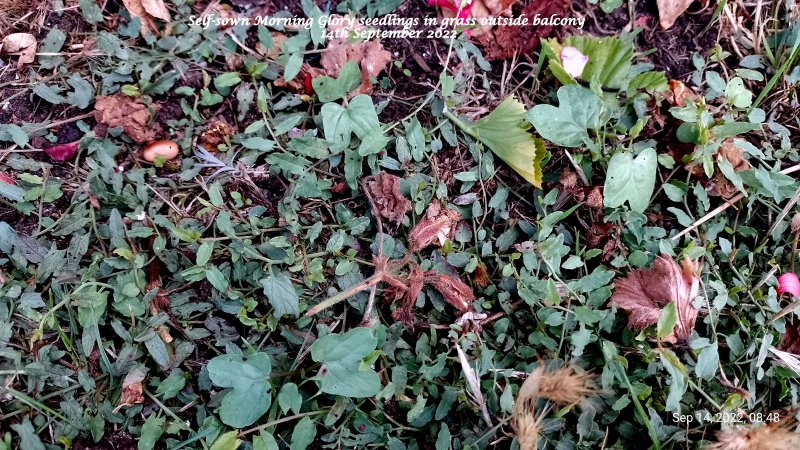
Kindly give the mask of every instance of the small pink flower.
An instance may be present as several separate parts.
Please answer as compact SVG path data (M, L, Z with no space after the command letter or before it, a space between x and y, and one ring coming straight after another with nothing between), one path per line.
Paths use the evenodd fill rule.
M800 297L800 280L796 274L791 272L788 272L778 277L778 287L777 291L779 295L786 293L789 293L796 297Z
M582 73L589 59L589 57L581 53L577 48L568 46L563 48L560 55L562 64L566 72L573 77L579 77Z

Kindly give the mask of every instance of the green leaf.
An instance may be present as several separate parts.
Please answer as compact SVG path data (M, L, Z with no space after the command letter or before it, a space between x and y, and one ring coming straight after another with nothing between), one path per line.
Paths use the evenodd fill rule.
M362 94L353 98L346 108L336 103L325 103L320 110L325 137L335 150L342 150L350 144L352 134L363 140L367 135L380 127L379 121L371 97Z
M607 122L610 116L605 109L602 99L589 89L578 85L569 85L560 87L557 93L559 101L559 106L543 104L536 105L524 116L543 138L561 146L572 147L587 146L591 147L594 145L587 129L598 130Z
M238 73L234 72L227 72L221 74L214 79L214 85L218 90L232 87L240 83L241 79Z
M0 180L0 196L4 197L9 200L16 202L20 202L24 200L25 190L16 185L8 184Z
M541 163L546 154L543 143L532 135L526 130L523 118L525 111L524 106L512 96L509 96L488 115L478 120L471 125L466 125L458 119L451 117L457 125L478 139L526 180L535 186L541 187L542 174Z
M330 334L319 339L312 345L311 350L312 360L323 363L319 377L321 381L321 390L326 393L356 398L362 398L374 396L382 389L381 383L377 373L368 366L362 367L361 360L372 352L377 344L377 339L369 328L359 327L342 334Z
M33 93L48 102L55 105L56 105L68 102L66 98L60 95L60 90L57 86L44 84L37 84L32 90Z
M304 450L308 449L314 440L317 432L315 423L310 417L306 416L301 419L294 428L291 438L290 450Z
M270 151L275 146L275 142L258 136L254 136L242 140L242 144L245 148L257 150L262 151Z
M207 368L210 379L216 386L234 389L225 395L222 401L220 409L220 418L223 423L232 427L239 428L250 425L266 413L271 403L271 386L269 382L269 376L271 372L271 362L267 354L261 352L248 355L237 355L227 354L216 357L209 361Z
M138 450L152 450L155 446L156 443L163 433L163 426L165 419L156 415L155 413L152 413L145 422L141 429L141 433L137 445Z
M667 370L671 376L670 388L665 407L669 411L680 412L680 402L684 394L688 388L688 373L685 367L680 361L678 357L670 350L666 349L661 349L661 360Z
M280 449L273 435L263 430L259 435L253 439L253 450L280 450Z
M695 372L699 378L706 380L710 380L714 378L718 367L719 362L718 343L715 342L710 345L702 349L698 357L697 363L695 367Z
M29 139L27 134L22 128L17 125L13 124L0 124L0 141L13 141L17 146L21 147L25 147L28 143Z
M630 70L633 53L633 45L616 37L597 38L586 36L572 36L567 38L560 44L554 39L542 41L544 53L548 59L548 67L557 79L564 84L571 84L576 82L563 68L560 56L562 47L571 46L576 48L582 53L590 58L578 79L588 82L597 82L602 87L613 89L621 89Z
M81 10L82 14L84 18L88 23L95 24L102 22L104 19L102 13L102 11L95 1L96 0L78 0L78 4Z
M744 187L743 182L741 178L727 159L721 156L717 160L717 164L722 174L742 193L746 196L747 192Z
M210 450L235 450L238 448L242 441L238 439L239 430L235 430L226 433L222 435L215 440L213 444L210 448Z
M290 410L299 415L302 404L302 396L299 394L297 385L291 382L283 385L277 397L280 408L284 413L288 413Z
M336 79L326 76L315 77L311 81L314 91L321 102L329 102L344 98L347 94L360 85L361 81L361 73L358 64L354 61L350 61L342 67Z
M260 280L264 293L274 310L273 314L277 319L287 314L295 316L299 315L299 297L293 286L290 278L281 272L276 275L271 275Z
M75 72L66 82L73 88L73 92L67 94L67 102L76 106L80 109L84 109L88 107L94 97L95 92L94 89L90 83L82 78Z
M42 443L28 417L26 415L20 424L10 424L10 428L18 434L20 438L20 450L45 450L44 444Z
M633 211L643 212L648 205L654 189L657 166L657 155L655 149L649 148L643 151L634 159L632 152L618 152L613 155L609 162L606 180L603 193L605 206L612 208L618 207L627 201Z
M744 85L743 80L739 77L735 77L729 81L725 89L725 95L728 101L732 103L735 106L741 108L751 107L753 94Z
M657 337L663 340L673 333L674 328L677 323L677 311L675 302L670 302L661 311L657 324Z
M60 52L66 40L66 34L57 28L54 28L49 31L41 45L38 53L46 53L48 54ZM64 58L61 56L45 56L43 55L38 57L41 69L47 70L56 68L64 62Z

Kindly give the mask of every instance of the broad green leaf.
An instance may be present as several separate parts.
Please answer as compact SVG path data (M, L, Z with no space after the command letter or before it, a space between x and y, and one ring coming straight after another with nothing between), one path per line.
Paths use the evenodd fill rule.
M612 89L618 89L622 88L631 66L633 54L633 45L616 37L597 38L586 36L572 36L567 38L560 45L556 39L544 40L542 44L543 50L548 59L548 66L556 78L564 84L571 84L576 82L563 68L560 56L562 48L568 46L575 47L583 54L590 57L579 79L588 82L597 82L602 87Z
M210 448L210 450L236 450L242 442L238 437L239 431L235 430L226 433L218 437Z
M664 366L670 374L671 380L669 391L665 407L669 411L676 412L680 410L680 402L688 387L688 373L685 367L680 361L678 357L670 350L666 349L661 349L661 360Z
M270 304L274 309L273 314L277 319L287 314L295 316L299 315L299 297L293 286L290 278L282 273L268 276L259 281Z
M525 114L525 118L532 123L537 132L545 139L559 145L568 147L593 146L588 130L598 130L607 122L610 116L605 109L602 99L589 89L578 85L569 85L560 87L557 93L559 101L559 106L543 104L537 105Z
M297 423L292 433L291 439L290 450L307 450L313 442L317 432L315 422L310 417L306 416Z
M141 429L141 433L137 445L137 450L150 450L154 448L156 443L163 433L163 427L165 420L163 416L158 416L154 413L152 413L145 422Z
M363 140L367 135L380 127L378 117L374 106L371 97L362 94L352 98L346 108L336 103L325 103L320 110L325 137L335 150L342 150L350 144L352 134Z
M52 28L45 37L39 49L39 53L46 54L38 57L38 60L42 69L47 70L56 68L64 62L64 56L52 56L48 54L56 54L60 52L66 40L66 34L58 28Z
M512 96L509 96L488 115L468 125L458 121L457 125L478 139L526 180L535 186L541 187L542 175L541 163L546 154L543 143L532 135L526 128L523 118L525 111L524 106Z
M26 415L20 424L9 424L11 429L17 433L20 438L20 450L45 450L45 446L41 441L29 419Z
M354 61L350 61L342 67L337 78L326 76L314 77L311 82L315 92L321 102L331 102L345 97L351 91L360 85L361 81L361 73L358 64Z
M660 339L665 339L672 334L677 321L677 310L675 302L669 302L662 310L657 322L657 337Z
M319 377L321 381L321 390L326 393L357 398L371 397L379 393L382 388L378 374L368 366L362 367L361 361L374 350L377 344L377 339L369 328L359 327L342 334L330 334L319 339L312 345L311 350L312 360L323 363Z
M20 126L13 124L0 124L0 141L13 141L18 147L25 147L28 143L29 139L27 134ZM1 180L0 183L7 184L2 181Z
M621 206L627 201L631 209L638 212L643 212L648 205L654 189L657 166L657 155L655 149L649 148L643 151L634 159L632 152L621 151L614 154L609 162L606 181L603 194L605 207L613 208Z
M216 357L209 361L207 368L210 379L216 386L233 389L223 397L220 409L220 418L223 423L232 427L239 428L250 425L260 418L268 409L271 403L271 387L269 381L269 376L271 372L271 362L267 353L256 353L248 355L237 355L227 354Z
M725 95L729 102L730 102L735 106L741 108L748 108L752 103L753 94L744 85L743 80L739 77L735 77L729 81L725 89Z
M706 380L710 380L714 378L718 367L719 360L718 343L715 342L710 345L702 349L698 356L697 363L695 367L695 372L699 378Z

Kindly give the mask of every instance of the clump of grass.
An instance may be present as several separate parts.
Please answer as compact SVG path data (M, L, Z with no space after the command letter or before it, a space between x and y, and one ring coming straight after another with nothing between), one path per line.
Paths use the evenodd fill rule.
M0 18L9 18L14 17L19 15L30 8L31 4L31 0L3 0L0 4Z

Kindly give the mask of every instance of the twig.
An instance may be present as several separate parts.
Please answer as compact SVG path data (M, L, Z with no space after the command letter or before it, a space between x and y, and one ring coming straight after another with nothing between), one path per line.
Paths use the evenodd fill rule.
M369 202L374 217L378 225L379 236L378 243L378 259L382 259L383 255L383 227L379 212L375 205L374 201L370 192L366 185L366 178L361 180L361 186ZM369 325L372 315L377 287L377 284L373 284L371 288L369 297L361 323L363 325ZM369 177L370 179L374 179L374 177Z

